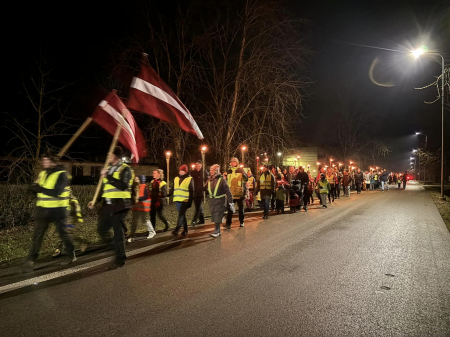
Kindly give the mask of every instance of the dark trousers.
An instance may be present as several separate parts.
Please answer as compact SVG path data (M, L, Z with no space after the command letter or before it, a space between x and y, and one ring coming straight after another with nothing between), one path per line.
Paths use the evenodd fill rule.
M336 198L339 198L340 196L340 184L337 184L335 187L335 194Z
M284 213L284 197L283 200L278 200L277 198L276 203L276 209L277 213Z
M50 223L54 222L57 230L61 239L64 244L66 252L69 256L73 256L74 248L73 243L71 237L68 233L66 223L67 210L65 207L51 208L47 208L37 207L37 221L35 229L33 235L33 242L29 252L28 259L30 261L35 261L38 256L42 243L45 233L49 227Z
M322 198L321 198L319 190L315 190L316 196L319 200L320 204L322 204Z
M290 187L288 186L286 186L286 204L290 203L289 202L290 191Z
M274 210L275 208L276 198L276 194L274 191L271 196L271 209Z
M270 201L267 197L267 199L262 199L261 201L263 206L264 212L264 216L267 216L269 214L270 206Z
M195 209L194 217L192 221L195 222L198 220L200 224L205 222L204 217L203 209L202 205L203 201L203 196L199 196L201 197L194 197L194 201Z
M335 184L330 184L331 188L330 192L328 194L328 199L330 203L332 199L334 202L335 196Z
M184 230L186 233L188 230L187 224L186 213L190 206L188 202L178 202L177 200L176 205L178 212L178 218L177 225L175 229L177 233L181 227L182 225Z
M361 183L359 182L356 183L357 193L361 193Z
M124 231L125 223L124 221L129 210L128 209L122 210L118 212L113 213L107 212L108 205L104 205L100 210L99 213L97 230L101 238L105 241L109 241L110 237L109 231L112 227L114 234L113 239L114 247L116 255L116 262L124 263L126 259L125 248L125 236Z
M244 209L243 200L241 199L233 199L233 202L238 205L239 209L239 220L241 224L244 223ZM227 215L226 224L227 226L231 225L232 221L232 218L233 214L230 209L229 205L227 205Z
M150 218L154 229L156 230L156 215L158 215L158 218L163 222L165 226L165 229L166 231L169 227L168 221L166 219L163 214L163 205L162 201L160 201L160 205L157 208L152 205L150 213Z

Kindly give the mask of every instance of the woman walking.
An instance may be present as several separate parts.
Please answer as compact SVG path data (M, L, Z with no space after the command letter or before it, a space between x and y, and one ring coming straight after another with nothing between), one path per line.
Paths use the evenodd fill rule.
M158 218L163 222L164 226L164 233L169 229L170 225L166 219L163 214L164 205L167 199L167 185L165 181L163 181L164 177L164 173L162 169L158 169L153 171L153 179L150 184L150 197L151 201L150 220L156 230L156 215L158 215Z

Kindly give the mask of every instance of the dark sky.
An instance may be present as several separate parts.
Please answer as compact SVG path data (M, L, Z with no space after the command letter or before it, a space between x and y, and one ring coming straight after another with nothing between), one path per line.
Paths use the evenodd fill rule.
M429 48L441 51L444 56L450 57L448 46L443 45L439 26L442 10L448 7L447 1L344 1L295 1L283 0L293 17L301 17L311 20L311 33L310 44L315 53L310 62L310 77L315 83L311 88L312 94L305 106L304 112L307 118L299 129L300 138L304 141L315 142L316 133L311 131L321 122L333 127L328 119L339 96L347 95L382 125L378 136L391 146L392 152L386 159L380 160L379 165L397 171L408 169L410 152L418 143L414 131L421 131L427 134L429 147L440 143L440 108L439 104L427 105L422 101L435 99L435 90L417 91L413 87L424 85L440 72L439 65L429 59L422 59L415 63L410 56L363 47L357 45L367 45L398 49L426 44ZM41 46L57 66L54 74L62 80L75 81L76 97L73 110L81 121L91 113L101 94L96 80L104 68L112 45L132 33L134 17L138 6L135 1L109 2L107 6L95 7L93 2L80 2L62 3L57 7L37 3L25 6L17 2L9 13L19 13L13 26L9 20L2 20L3 39L2 44L2 88L3 98L2 111L19 111L24 105L24 98L18 95L20 76L25 75ZM368 74L370 65L375 58L381 60L374 74L379 81L392 82L396 85L389 88L377 86L370 81ZM177 1L155 2L155 8L170 15Z

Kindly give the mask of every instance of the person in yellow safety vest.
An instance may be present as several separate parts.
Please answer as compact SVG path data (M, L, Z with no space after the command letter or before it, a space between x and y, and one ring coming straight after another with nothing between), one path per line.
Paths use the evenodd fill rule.
M98 220L97 231L104 242L110 242L110 237L109 232L112 227L115 235L113 239L116 256L114 263L107 267L108 270L116 269L124 266L126 258L125 249L125 236L124 229L126 216L131 207L131 189L134 179L134 175L133 171L126 163L122 162L123 150L120 146L116 146L110 159L110 164L108 168L101 170L102 190L98 199L103 201L100 209L98 213ZM92 202L89 202L88 206L91 210L94 206Z
M36 226L33 235L32 245L27 258L22 268L23 272L32 272L39 253L45 233L52 222L55 224L61 239L63 241L67 255L62 264L66 265L76 261L72 239L68 232L66 227L67 209L69 205L70 187L70 182L67 174L63 166L59 165L58 158L50 154L45 154L42 159L42 165L44 170L39 173L38 180L30 186L30 190L37 194L37 201Z
M257 192L260 193L260 197L263 203L263 207L264 211L263 219L268 219L268 217L270 206L270 202L272 195L275 191L276 184L274 175L268 170L268 166L266 164L263 168L263 171L260 176L259 181L257 185Z
M230 159L230 167L227 173L227 183L230 189L233 199L234 204L238 203L237 204L239 208L239 215L240 227L244 227L244 206L243 202L247 193L246 183L247 181L247 177L243 169L239 167L239 162L237 158L234 157ZM231 227L233 212L231 212L229 207L227 214L226 225L226 229L231 229Z
M177 225L172 233L176 238L182 225L184 229L182 233L183 237L188 235L187 221L186 216L186 211L192 206L192 202L194 197L194 185L192 177L189 174L187 165L182 165L179 169L179 175L174 180L174 185L173 200L176 204L178 212L178 218Z
M163 181L164 177L164 173L162 169L157 169L153 171L153 180L151 181L150 196L152 204L150 214L150 218L151 222L156 230L156 214L158 217L165 225L164 232L168 231L170 224L166 219L163 214L163 206L166 202L167 194L167 182Z
M148 234L147 239L153 238L156 234L149 217L149 215L151 208L151 202L148 187L146 184L146 178L144 174L140 176L135 178L135 183L132 195L135 198L133 199L134 203L132 209L132 222L129 236L126 242L130 243L134 241L134 237L136 230L137 226L139 222L144 223L148 230Z
M323 208L327 208L327 197L331 190L331 187L328 181L325 177L325 175L323 172L320 176L320 180L318 182L318 187L320 195L322 202L322 206Z
M231 193L228 185L223 177L220 173L220 166L217 164L215 164L210 167L210 176L205 184L204 189L208 193L209 205L209 209L211 213L211 220L215 223L215 228L214 232L210 235L213 237L217 237L221 235L221 231L220 227L224 216L224 213L228 205L233 213L235 211L233 201L233 197Z
M375 185L375 189L378 189L379 181L379 176L377 172L375 172L374 177Z
M248 179L246 185L247 183L247 189L248 191L246 201L247 210L249 210L253 209L254 205L254 196L256 188L256 180L254 176L252 174L251 170L248 170L247 173L247 177Z

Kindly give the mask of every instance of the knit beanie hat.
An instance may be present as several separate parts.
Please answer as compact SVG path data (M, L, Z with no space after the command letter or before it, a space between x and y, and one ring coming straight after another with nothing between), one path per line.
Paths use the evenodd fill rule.
M188 168L187 165L183 164L179 169L179 171L181 171L188 172Z

